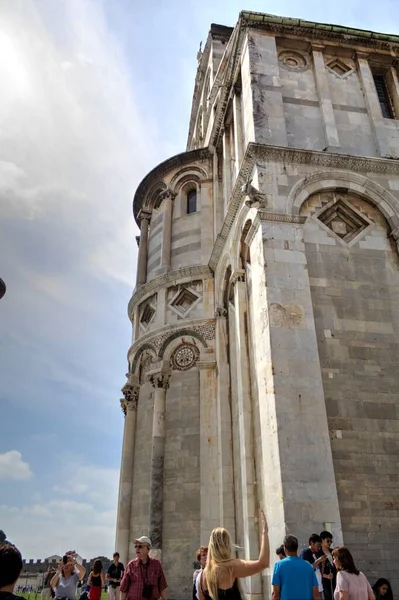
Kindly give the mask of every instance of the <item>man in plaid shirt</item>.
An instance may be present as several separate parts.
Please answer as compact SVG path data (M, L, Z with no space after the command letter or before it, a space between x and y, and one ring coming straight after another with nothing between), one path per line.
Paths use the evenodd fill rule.
M160 598L167 600L167 595L166 593L167 585L162 566L159 560L149 556L149 552L151 547L151 541L147 536L142 536L135 540L136 558L130 561L126 567L120 586L120 600L157 600Z

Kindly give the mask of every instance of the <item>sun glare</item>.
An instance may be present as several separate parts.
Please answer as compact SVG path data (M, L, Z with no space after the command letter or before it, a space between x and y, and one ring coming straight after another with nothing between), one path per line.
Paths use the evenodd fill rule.
M2 60L0 63L0 71L3 89L5 90L14 97L22 95L27 92L29 85L29 76L26 68L24 64L24 57L20 50L16 48L11 37L4 32L0 32L0 55L2 56Z

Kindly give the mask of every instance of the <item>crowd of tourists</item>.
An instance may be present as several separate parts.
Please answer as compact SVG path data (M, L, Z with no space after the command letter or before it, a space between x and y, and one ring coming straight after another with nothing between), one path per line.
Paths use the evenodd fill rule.
M393 600L392 588L388 580L380 578L372 587L363 573L356 568L353 557L347 547L341 546L332 549L333 536L329 531L310 535L308 546L300 551L297 536L287 535L282 544L276 551L279 560L275 563L271 580L271 600ZM263 511L261 511L262 530L259 557L255 560L244 560L233 557L234 546L226 529L219 527L212 531L208 546L201 546L195 555L200 567L193 574L192 600L242 600L243 594L241 580L259 574L271 565L267 523ZM136 557L128 563L125 569L116 552L106 574L100 559L94 562L80 596L80 600L100 600L102 591L107 584L109 600L167 600L167 583L161 562L150 555L152 541L146 536L141 536L135 542ZM55 571L47 570L41 600L76 600L78 585L86 578L86 569L77 562L73 553L66 553ZM14 593L14 588L22 570L22 557L17 548L10 544L1 544L0 549L0 600L21 600Z

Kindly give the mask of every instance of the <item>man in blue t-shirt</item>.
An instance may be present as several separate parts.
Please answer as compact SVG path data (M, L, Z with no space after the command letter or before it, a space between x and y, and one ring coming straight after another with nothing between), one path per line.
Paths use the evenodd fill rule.
M320 600L320 596L318 588L318 584L313 567L307 562L298 557L298 540L296 536L288 535L284 538L284 549L286 554L286 558L275 563L272 581L273 592L272 596L273 600Z

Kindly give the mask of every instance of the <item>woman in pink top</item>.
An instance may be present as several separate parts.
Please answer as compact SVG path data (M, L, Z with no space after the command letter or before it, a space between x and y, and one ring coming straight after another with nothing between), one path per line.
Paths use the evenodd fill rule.
M333 559L338 572L337 577L336 586L334 594L334 600L376 600L373 591L365 575L356 568L353 558L349 550L345 546L341 546L334 549L332 553Z

